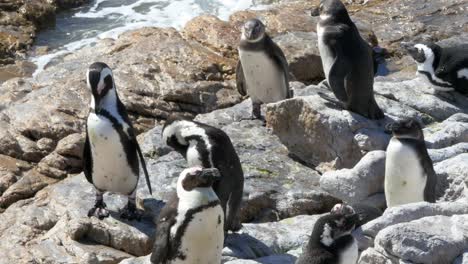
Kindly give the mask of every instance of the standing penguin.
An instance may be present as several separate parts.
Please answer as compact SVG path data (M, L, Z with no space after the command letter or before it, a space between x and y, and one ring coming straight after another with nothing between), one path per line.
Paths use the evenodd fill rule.
M177 195L172 198L162 210L158 217L155 241L151 258L151 262L155 264L220 264L224 240L223 215L223 211L218 198L212 188L212 185L220 176L218 169L203 169L200 167L192 167L183 171L180 175L177 184Z
M443 48L434 43L421 43L413 45L408 43L402 43L402 47L405 48L410 55L417 63L417 73L424 75L431 84L435 90L442 91L452 91L454 89L463 94L468 95L468 44L451 47Z
M190 167L199 166L206 168L216 168L220 171L221 175L220 179L214 183L213 188L220 200L225 213L225 230L237 231L242 227L238 218L238 214L242 200L244 183L244 177L242 167L239 158L231 141L227 134L220 129L196 122L182 119L172 116L167 120L162 133L163 142L170 146L184 156L187 162Z
M259 19L251 19L246 22L242 30L241 40L239 48L239 60L236 72L237 86L238 90L241 95L249 95L252 101L252 119L261 119L261 104L266 103L271 103L283 100L293 96L289 86L289 69L287 61L282 51L265 32L265 26Z
M131 220L139 217L135 203L136 189L139 178L139 167L140 161L143 168L150 193L152 192L146 165L131 124L124 106L118 97L111 70L105 63L95 62L89 68L87 74L87 82L92 94L90 109L86 127L86 138L83 155L84 165L84 173L88 181L93 184L96 190L96 202L94 207L89 211L88 216L94 215L101 219L110 215L103 200L103 192L108 191L128 195L128 204L122 212L121 217Z
M352 207L343 205L337 205L332 209L331 213L319 218L315 224L309 242L303 249L302 254L296 262L296 264L353 264L357 263L358 257L358 248L357 243L351 234L359 220L359 216L354 211Z
M384 114L375 101L373 89L374 77L374 62L372 49L369 45L361 36L357 28L351 19L343 3L339 0L321 0L319 10L320 16L320 20L317 25L318 41L319 50L326 79L322 84L326 86L333 91L334 95L343 103L345 108L371 119L379 119L384 118Z
M425 201L430 202L435 202L436 175L434 171L433 164L426 147L422 130L420 125L415 119L408 119L390 124L388 128L394 134L387 148L385 171L385 192L387 207L391 207L409 203Z

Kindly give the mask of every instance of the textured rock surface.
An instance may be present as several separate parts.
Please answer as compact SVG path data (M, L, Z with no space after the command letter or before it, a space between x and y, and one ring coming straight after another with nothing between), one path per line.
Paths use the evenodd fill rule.
M372 151L365 155L353 169L344 169L336 171L324 173L320 179L320 184L321 188L327 191L335 197L352 204L355 203L366 203L373 202L371 196L374 196L384 192L383 186L385 175L385 151ZM374 206L381 207L385 205L385 201L377 201L381 203Z

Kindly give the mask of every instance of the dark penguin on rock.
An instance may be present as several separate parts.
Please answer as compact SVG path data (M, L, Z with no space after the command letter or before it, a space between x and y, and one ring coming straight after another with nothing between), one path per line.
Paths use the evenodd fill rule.
M180 175L177 184L177 192L165 206L158 217L155 241L151 258L151 262L155 264L217 264L221 263L221 258L224 241L224 220L223 211L218 198L212 187L213 183L219 180L220 174L217 169L204 169L200 167L193 167L183 171Z
M387 148L385 170L385 192L387 207L392 207L404 204L426 201L429 202L435 202L436 198L436 175L434 170L432 161L429 155L426 147L422 129L418 121L411 119L407 119L389 125L388 129L394 134Z
M110 215L103 200L103 193L107 191L128 195L128 204L121 213L121 217L127 219L139 219L140 215L137 210L135 202L137 184L139 179L140 163L145 174L146 180L150 193L152 192L148 174L143 156L136 138L135 133L124 106L118 97L111 69L105 63L95 62L89 68L87 74L87 84L92 93L90 109L86 125L86 138L83 155L84 165L84 173L88 181L93 184L96 190L96 202L94 207L89 211L88 216L95 216L101 219Z
M252 119L261 119L261 104L277 102L289 98L293 96L289 86L289 69L287 61L282 51L265 32L265 26L259 19L251 19L246 22L242 30L241 40L239 48L239 60L236 72L237 84L238 91L242 95L249 95L252 101Z
M374 77L374 62L372 49L369 45L361 36L356 26L352 21L345 7L341 1L337 0L321 0L319 10L320 20L317 26L318 44L323 67L326 78L321 84L333 91L334 95L338 98L346 109L371 119L379 119L384 118L384 114L375 101L373 89Z
M198 166L206 168L216 168L220 171L221 175L220 179L213 184L213 188L220 200L225 213L225 230L238 231L241 227L238 215L242 200L244 184L244 177L242 167L239 158L233 145L228 135L220 129L200 123L179 118L174 115L167 120L162 133L163 142L170 146L184 156L187 161L189 167Z
M351 234L359 221L359 217L350 206L340 204L334 207L330 213L319 218L315 224L308 244L304 247L301 255L296 262L296 264L353 264L357 263L358 257L358 246L356 241Z
M415 45L408 43L402 43L402 47L405 48L410 55L417 63L417 73L425 76L435 90L440 91L451 91L456 90L463 94L468 95L468 44L451 47L443 48L434 43L420 43Z

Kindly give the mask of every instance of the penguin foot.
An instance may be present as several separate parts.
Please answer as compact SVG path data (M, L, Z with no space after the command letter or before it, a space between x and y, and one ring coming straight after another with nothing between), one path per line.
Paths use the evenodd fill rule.
M137 209L135 205L129 204L123 208L120 212L120 217L123 219L130 220L128 221L135 220L140 221L142 217L142 213Z
M109 216L109 212L106 208L106 204L102 202L101 204L97 204L92 208L88 211L88 217L94 216L101 220Z

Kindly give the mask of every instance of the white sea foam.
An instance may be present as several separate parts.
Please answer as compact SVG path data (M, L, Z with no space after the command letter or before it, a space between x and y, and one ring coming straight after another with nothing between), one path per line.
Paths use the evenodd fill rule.
M99 39L108 38L116 38L122 33L127 31L149 26L164 27L172 27L180 29L190 20L195 17L205 13L213 14L226 21L231 14L239 10L252 9L261 9L267 6L259 6L253 7L252 0L214 0L210 1L202 0L138 0L130 4L123 4L116 6L114 0L95 0L93 5L74 14L74 18L108 21L102 23L111 23L116 26L101 31L94 37L86 38L69 43L46 55L30 58L38 67L33 76L34 77L46 68L51 61L66 54L97 42ZM90 30L99 30L94 28L90 28Z

